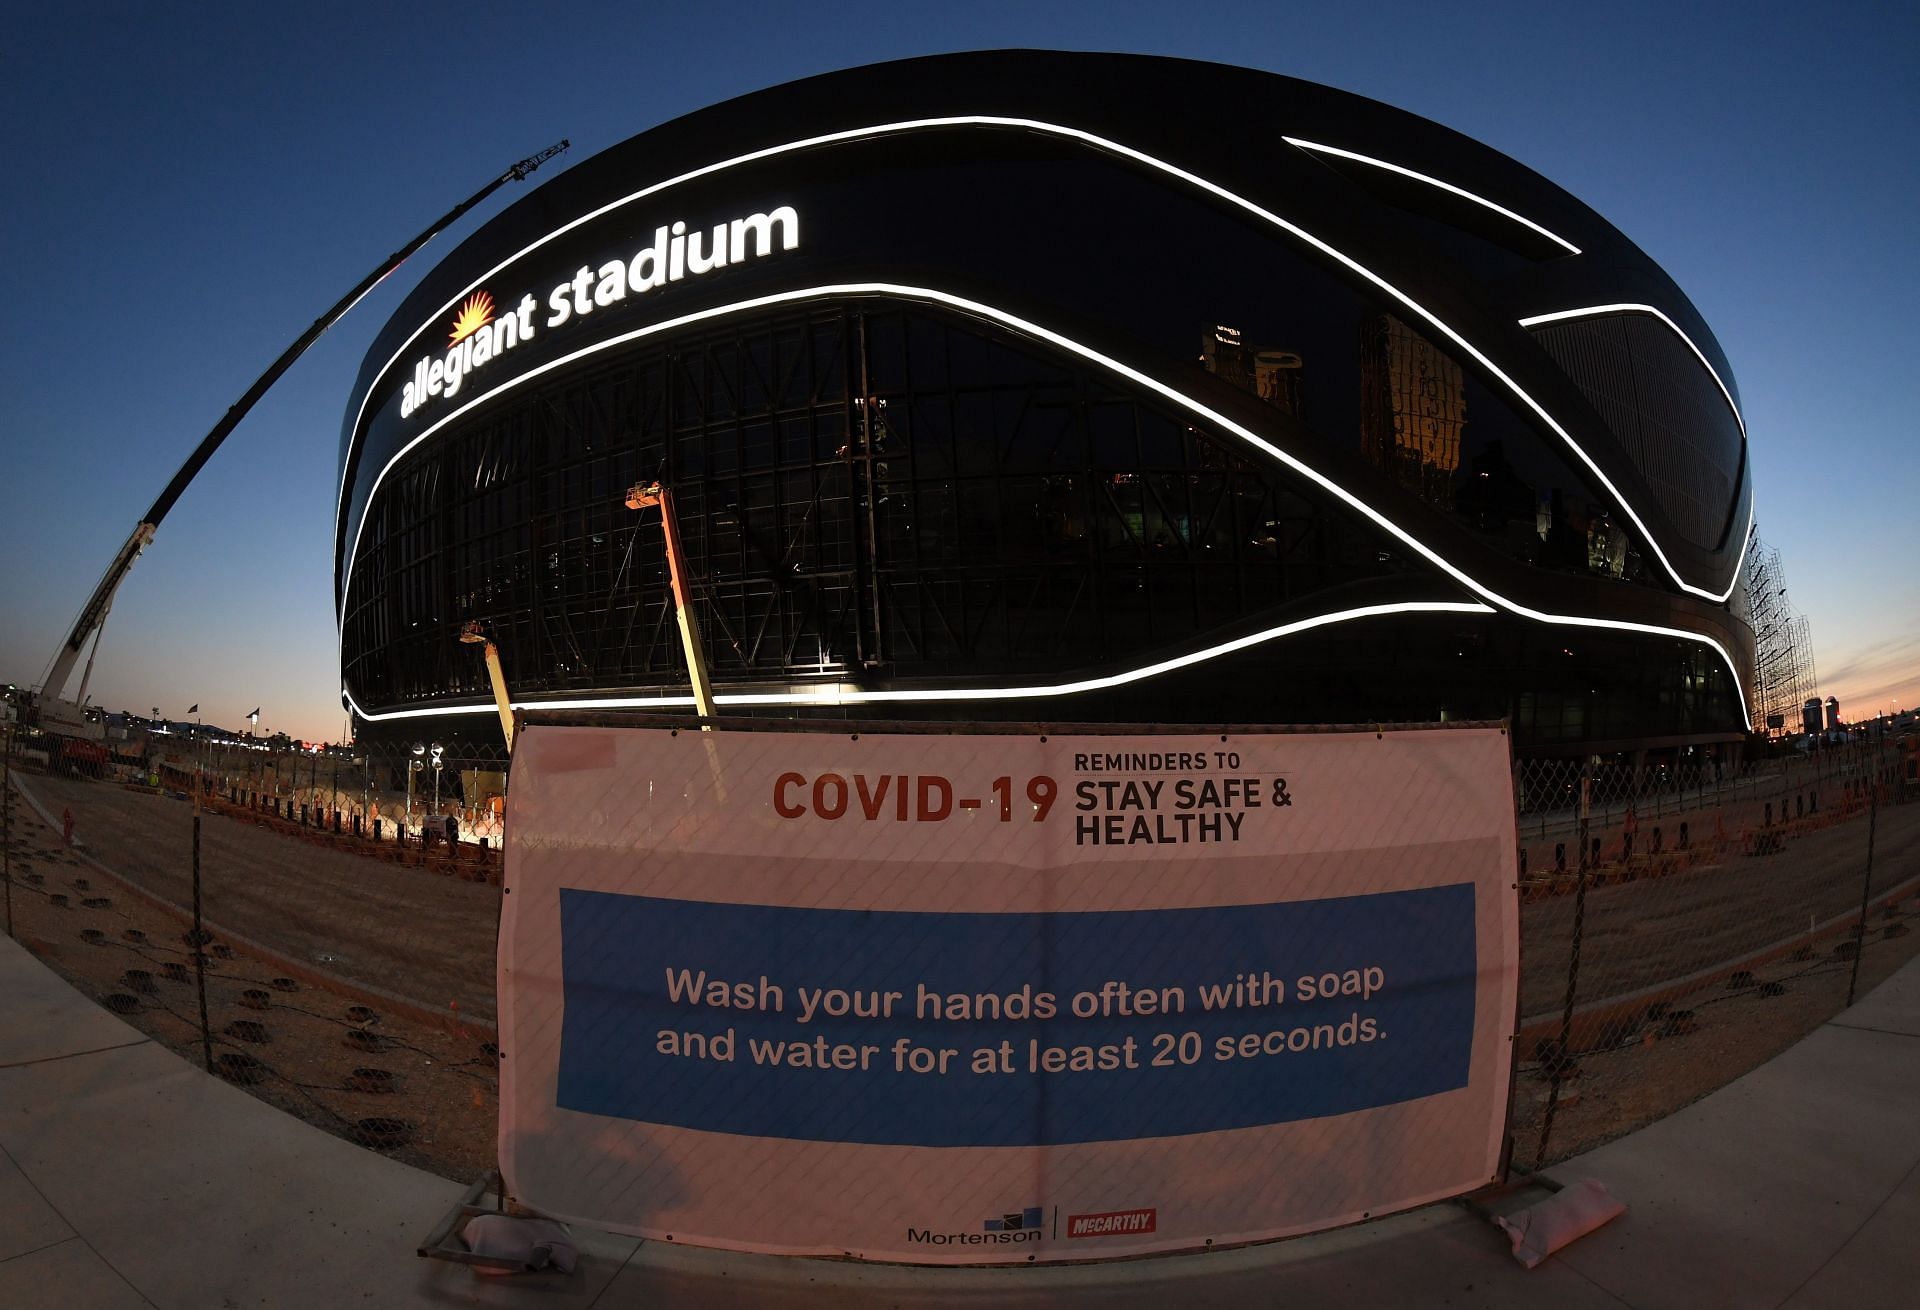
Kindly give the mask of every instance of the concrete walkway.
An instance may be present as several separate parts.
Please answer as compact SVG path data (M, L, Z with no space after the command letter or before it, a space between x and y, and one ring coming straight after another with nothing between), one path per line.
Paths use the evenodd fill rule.
M199 1071L82 997L12 941L0 937L0 1306L17 1309L487 1306L596 1307L1083 1306L1650 1307L1906 1307L1920 1291L1920 960L1772 1063L1665 1121L1552 1171L1560 1179L1595 1175L1630 1205L1628 1215L1530 1273L1507 1256L1505 1237L1453 1205L1440 1206L1343 1231L1237 1251L1093 1267L937 1270L727 1255L583 1232L583 1265L571 1278L480 1279L464 1268L416 1258L413 1247L456 1202L461 1187L326 1135Z

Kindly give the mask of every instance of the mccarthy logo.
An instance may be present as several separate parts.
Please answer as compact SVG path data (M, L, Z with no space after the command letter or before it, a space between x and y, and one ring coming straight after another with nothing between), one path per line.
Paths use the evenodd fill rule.
M999 1217L983 1220L981 1231L941 1232L908 1227L907 1238L909 1243L937 1245L973 1245L1036 1242L1044 1238L1045 1213L1043 1207L1027 1207L1020 1211L1008 1212Z
M691 231L683 220L655 228L652 242L630 256L580 266L570 278L552 287L545 299L546 315L536 322L541 302L529 293L496 319L493 297L483 290L470 297L461 307L449 333L449 346L443 355L421 357L401 393L401 415L408 418L436 397L455 397L473 373L547 329L554 329L667 285L781 251L796 250L800 241L800 219L794 207L784 206Z
M1068 1220L1067 1233L1068 1238L1081 1238L1155 1233L1157 1226L1157 1209L1146 1208L1126 1211L1071 1215Z

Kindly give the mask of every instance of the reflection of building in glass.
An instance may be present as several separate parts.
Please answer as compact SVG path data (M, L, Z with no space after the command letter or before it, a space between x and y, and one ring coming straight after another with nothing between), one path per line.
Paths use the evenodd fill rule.
M1451 504L1453 496L1453 476L1460 466L1461 435L1467 419L1464 380L1460 366L1394 316L1383 315L1369 321L1362 330L1362 393L1361 436L1363 452L1378 466L1390 472L1399 484L1435 504Z
M1291 351L1263 350L1256 353L1254 371L1256 392L1264 401L1296 418L1302 417L1300 388L1303 366L1301 356Z
M1200 360L1207 371L1244 390L1252 391L1254 387L1253 353L1244 343L1239 329L1217 324L1203 334Z
M1243 390L1253 392L1265 402L1295 418L1302 418L1301 394L1303 358L1294 351L1257 348L1245 342L1239 329L1217 324L1203 334L1200 361L1207 370Z

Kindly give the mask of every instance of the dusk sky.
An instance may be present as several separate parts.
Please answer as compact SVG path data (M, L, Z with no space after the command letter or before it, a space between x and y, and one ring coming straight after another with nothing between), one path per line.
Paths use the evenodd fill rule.
M1714 329L1737 376L1750 435L1760 534L1783 552L1792 601L1810 616L1822 695L1838 695L1845 716L1920 703L1920 454L1915 454L1920 184L1920 7L1909 5L1577 5L1037 3L779 5L738 0L724 5L47 5L11 11L0 91L7 146L0 240L17 285L0 354L0 680L36 684L84 599L144 510L201 438L285 345L384 256L517 159L566 136L565 168L630 135L733 95L832 69L932 52L1024 46L1166 54L1254 66L1367 95L1462 131L1532 167L1597 209L1667 269ZM431 244L328 334L268 395L182 499L118 596L90 689L95 703L237 725L258 704L264 730L337 740L343 729L331 594L331 531L342 408L367 344L423 271L532 184L511 185Z

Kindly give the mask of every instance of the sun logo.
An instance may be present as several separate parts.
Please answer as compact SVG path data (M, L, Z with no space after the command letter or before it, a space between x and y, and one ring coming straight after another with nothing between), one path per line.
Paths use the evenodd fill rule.
M488 325L494 314L495 305L489 293L482 291L470 297L462 306L452 328L449 345L457 345L463 340Z

